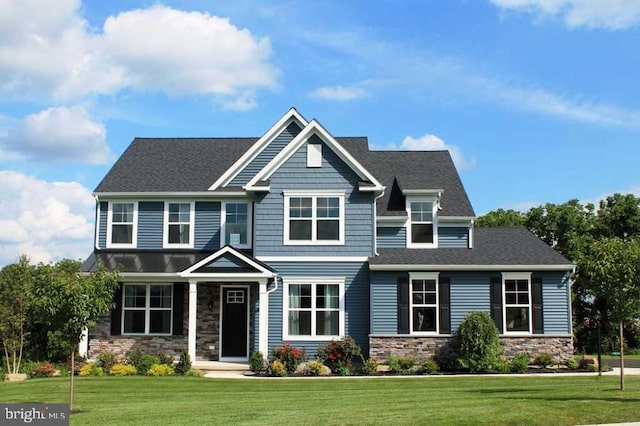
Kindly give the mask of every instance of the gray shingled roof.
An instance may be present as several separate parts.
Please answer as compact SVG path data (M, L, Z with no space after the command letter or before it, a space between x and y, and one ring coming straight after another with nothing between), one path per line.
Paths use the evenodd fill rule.
M378 249L379 256L370 258L370 265L532 265L566 265L567 269L571 269L571 263L525 228L475 228L474 233L473 249L463 248L415 249L400 248L396 249Z

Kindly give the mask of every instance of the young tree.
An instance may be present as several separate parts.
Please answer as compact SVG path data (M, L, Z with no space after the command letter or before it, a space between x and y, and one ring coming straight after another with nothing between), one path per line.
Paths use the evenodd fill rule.
M18 374L20 369L27 333L26 328L28 321L28 311L33 301L33 268L29 263L29 259L25 256L21 256L18 263L5 266L0 272L0 336L4 351L6 368L9 374Z
M70 393L69 406L73 410L74 381L75 355L84 330L94 326L100 315L108 312L113 306L113 295L118 284L118 273L102 270L89 274L80 274L81 263L77 261L65 259L54 265L39 265L36 283L36 291L40 299L40 312L48 317L57 339L61 339L69 349L71 358Z
M625 241L619 238L604 238L595 242L587 247L579 265L578 274L584 276L590 283L589 289L594 297L600 298L606 302L609 312L609 317L618 323L620 343L620 362L621 366L620 379L621 390L624 390L624 324L626 320L637 318L640 314L640 238L633 238Z

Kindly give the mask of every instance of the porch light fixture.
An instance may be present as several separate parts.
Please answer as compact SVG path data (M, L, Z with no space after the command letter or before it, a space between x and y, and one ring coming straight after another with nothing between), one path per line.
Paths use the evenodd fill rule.
M211 298L208 304L208 306L207 304L209 310L213 310L214 306L214 302L213 298Z

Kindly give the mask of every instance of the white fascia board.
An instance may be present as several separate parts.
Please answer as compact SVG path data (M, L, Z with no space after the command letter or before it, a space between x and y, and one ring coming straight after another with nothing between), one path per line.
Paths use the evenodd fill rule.
M402 191L403 195L408 196L440 196L444 189L403 189Z
M398 264L386 265L376 265L369 265L369 270L380 271L441 271L445 270L450 271L483 271L488 270L497 271L569 271L574 269L576 265L435 265Z
M223 276L225 277L235 275L232 273L192 273L201 267L213 261L223 255L229 253L258 270L260 273L253 273L235 274L236 275L240 275L244 277L250 277L254 278L261 277L273 277L275 274L254 261L243 253L238 251L227 245L217 251L191 266L178 275L182 277L216 277Z
M147 282L151 281L155 282L159 282L172 281L179 280L180 276L176 273L151 273L129 272L122 272L118 274L120 278L127 282L136 282L140 281Z
M231 166L211 185L210 190L214 190L222 186L226 186L249 164L285 129L294 121L302 128L306 127L309 122L293 107L284 115L256 142Z
M180 274L181 277L190 279L199 278L210 280L212 279L221 280L234 281L252 279L262 279L273 278L275 275L272 273L205 273L193 273L191 274Z
M474 216L439 216L439 222L468 222L476 219L476 217Z
M399 224L401 225L406 224L409 218L407 214L403 216L377 216L376 221L378 225L389 224Z
M254 187L259 182L268 179L314 134L318 136L328 146L361 178L369 181L373 183L371 191L382 191L384 186L369 172L347 151L314 119L308 125L261 170L249 181L245 187L246 190L259 190L260 187Z
M365 262L369 260L369 257L345 256L257 256L256 259L262 262Z
M244 191L193 191L189 192L185 191L183 192L94 192L93 195L97 198L110 199L114 198L144 200L164 200L168 198L210 199L213 198L220 199L233 197L238 198L246 197L249 195Z

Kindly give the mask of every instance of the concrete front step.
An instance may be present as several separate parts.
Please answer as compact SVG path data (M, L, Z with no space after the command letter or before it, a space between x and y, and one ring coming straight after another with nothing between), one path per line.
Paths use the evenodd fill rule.
M245 363L239 362L233 362L211 361L195 361L192 363L192 367L203 371L249 371L249 365Z

